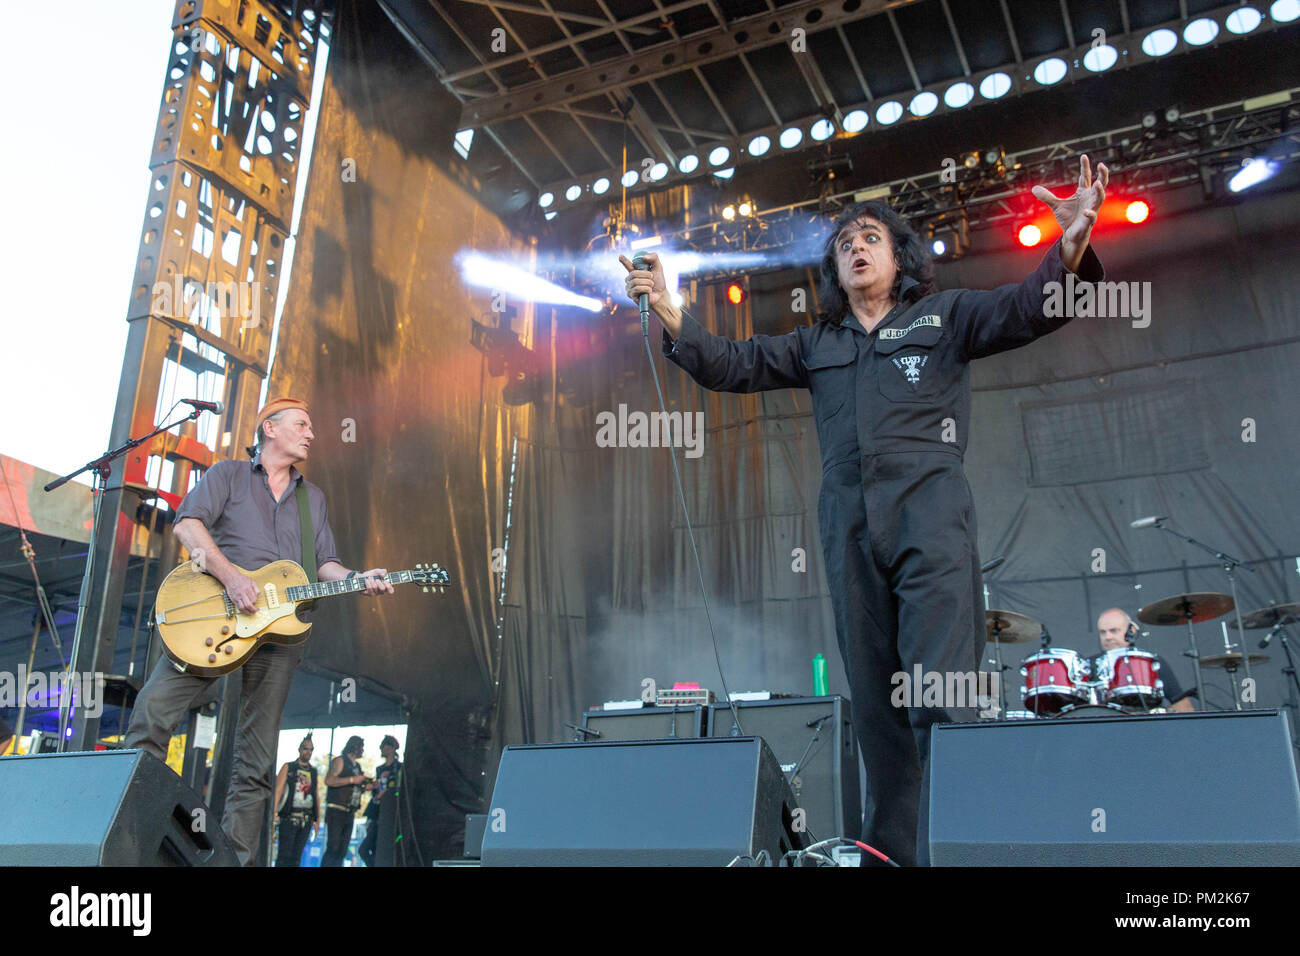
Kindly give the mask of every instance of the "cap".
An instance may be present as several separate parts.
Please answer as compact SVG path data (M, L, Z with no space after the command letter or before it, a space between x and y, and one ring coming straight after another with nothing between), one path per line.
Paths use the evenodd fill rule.
M255 432L259 431L262 424L272 416L290 408L299 408L305 411L310 411L306 402L294 398L284 397L271 400L259 410L255 424Z

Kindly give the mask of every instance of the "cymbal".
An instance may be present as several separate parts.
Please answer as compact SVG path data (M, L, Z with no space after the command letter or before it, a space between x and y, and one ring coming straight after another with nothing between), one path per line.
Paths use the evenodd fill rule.
M1251 612L1242 617L1242 626L1246 629L1270 628L1287 618L1295 618L1300 617L1300 603L1288 603L1284 604L1274 604ZM1237 625L1235 620L1228 625L1237 630Z
M1214 592L1201 592L1175 595L1158 601L1139 610L1137 614L1138 621L1155 626L1174 626L1187 624L1189 610L1192 623L1198 623L1219 617L1233 609L1234 603L1230 595Z
M1200 658L1201 667L1228 668L1236 669L1242 664L1242 654L1238 652L1228 653L1208 656ZM1251 666L1269 661L1269 655L1252 653L1248 656Z
M986 631L989 641L994 639L996 629L998 641L1002 643L1020 643L1038 640L1041 635L1041 624L1034 619L1020 613L1004 610L987 609L985 613L986 619Z

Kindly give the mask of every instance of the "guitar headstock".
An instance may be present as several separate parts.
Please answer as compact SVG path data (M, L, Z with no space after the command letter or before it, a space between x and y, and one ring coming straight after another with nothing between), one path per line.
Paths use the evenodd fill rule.
M446 569L442 568L437 563L423 564L417 564L412 573L413 582L420 584L424 593L445 593L446 588L450 583L450 577Z

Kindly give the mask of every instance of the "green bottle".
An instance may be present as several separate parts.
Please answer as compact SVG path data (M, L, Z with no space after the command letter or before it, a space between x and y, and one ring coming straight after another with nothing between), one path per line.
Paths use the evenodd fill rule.
M829 691L828 668L826 658L819 652L812 660L813 684L813 696L827 696Z

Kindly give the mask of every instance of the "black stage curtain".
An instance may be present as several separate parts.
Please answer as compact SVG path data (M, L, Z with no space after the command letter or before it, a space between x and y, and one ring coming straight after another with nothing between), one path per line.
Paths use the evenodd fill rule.
M470 319L490 312L489 295L462 286L452 256L465 247L527 259L530 250L478 202L450 148L459 109L371 5L344 4L337 24L300 237L272 378L272 392L309 398L318 435L308 473L325 489L344 562L360 567L440 561L455 577L447 596L346 600L321 611L308 655L322 667L383 681L416 701L406 755L423 860L459 855L464 812L486 812L501 746L568 739L585 706L639 696L643 681L693 680L721 692L701 594L666 450L597 447L598 414L659 409L636 317L521 305L514 327L537 357L535 402L512 408L469 337ZM1094 618L1109 605L1135 608L1180 591L1228 589L1213 559L1157 531L1131 531L1131 519L1168 514L1187 532L1251 561L1239 582L1244 609L1295 597L1300 524L1295 508L1294 449L1300 446L1293 373L1300 361L1300 306L1290 264L1297 260L1297 196L1281 195L1211 208L1195 192L1157 196L1150 225L1100 229L1094 243L1112 281L1150 282L1151 324L1136 329L1128 319L1080 319L1045 340L974 366L974 419L966 465L977 500L982 555L1008 558L990 578L991 603L1044 620L1058 646L1095 651ZM704 415L703 455L679 460L729 689L810 693L812 655L828 656L833 692L846 693L825 586L815 515L821 465L806 392L724 395L704 392L663 359L651 341L669 409ZM751 301L733 308L711 287L698 288L692 311L712 330L735 337L792 328L791 288L809 283L806 271L755 277ZM942 286L990 287L1024 277L1043 253L1016 249L968 258L939 270ZM1145 643L1168 657L1180 682L1191 683L1185 630L1158 627ZM1259 673L1261 705L1282 702L1277 645ZM1223 649L1218 622L1197 626L1202 653ZM1211 705L1229 704L1223 672L1208 672ZM356 182L341 175L345 159L356 160Z

